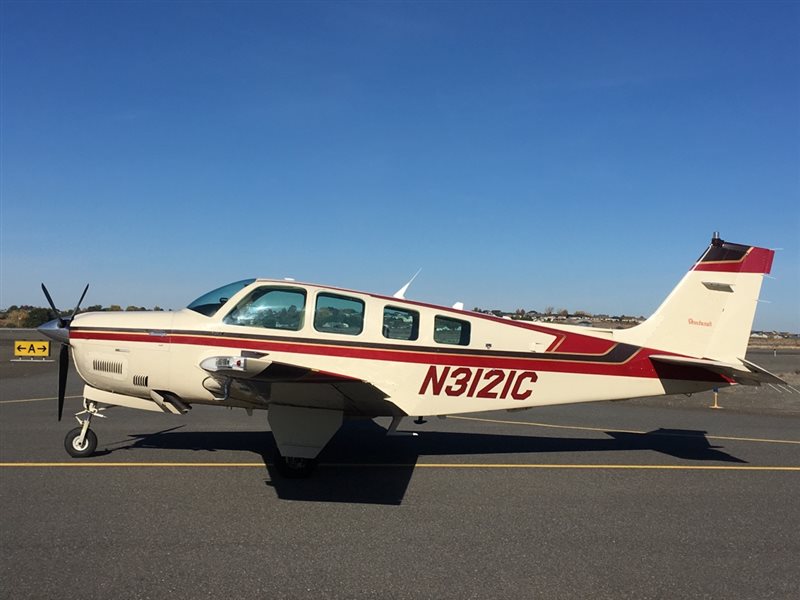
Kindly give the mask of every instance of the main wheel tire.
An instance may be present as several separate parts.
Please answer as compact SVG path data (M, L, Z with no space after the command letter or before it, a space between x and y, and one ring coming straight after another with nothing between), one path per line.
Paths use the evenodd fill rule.
M69 431L65 439L65 448L68 454L75 458L82 458L90 456L95 452L98 442L96 434L90 429L88 429L84 438L82 445L77 443L82 429L80 426Z
M281 455L277 455L275 464L279 473L284 477L290 479L308 478L314 470L317 464L317 460L308 458L296 457L284 457Z

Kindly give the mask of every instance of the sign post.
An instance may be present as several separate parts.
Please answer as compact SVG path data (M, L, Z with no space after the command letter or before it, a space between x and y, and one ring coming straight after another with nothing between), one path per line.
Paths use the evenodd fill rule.
M718 405L718 388L714 387L713 390L714 399L714 403L710 408L714 409L718 409L722 408L722 407Z

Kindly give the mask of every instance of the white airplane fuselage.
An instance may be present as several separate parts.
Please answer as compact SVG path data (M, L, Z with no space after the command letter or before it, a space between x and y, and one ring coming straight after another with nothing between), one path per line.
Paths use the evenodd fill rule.
M200 366L206 358L239 354L242 350L266 353L268 360L368 382L385 391L391 402L407 415L440 415L599 400L611 400L671 393L690 393L729 383L719 376L684 373L683 378L662 379L648 356L659 351L618 342L612 330L597 330L511 320L391 298L310 285L258 279L225 304L231 309L254 288L302 290L312 308L317 294L336 294L364 302L363 330L359 335L319 332L305 310L299 330L293 331L227 324L221 319L227 311L208 317L188 309L172 312L83 313L73 322L69 338L77 371L90 387L144 400L155 410L161 410L151 399L151 390L169 391L188 404L196 403L266 409L274 399L291 404L337 406L347 413L362 414L362 410L349 410L347 400L332 398L333 391L314 383L283 382L287 396L281 399L280 390L273 390L269 398L259 398L239 389L232 390L228 398L220 401L220 388ZM414 340L387 339L383 334L385 309L403 308L419 314L418 337ZM440 343L434 340L434 320L438 315L469 323L470 341L463 345ZM314 393L328 396L315 403ZM303 399L294 398L302 385ZM386 410L377 414L393 414L387 403Z
M238 281L206 294L177 312L99 312L82 314L45 325L40 331L69 345L76 368L86 383L84 392L87 419L67 437L67 450L74 456L88 456L97 437L89 433L89 421L99 405L114 405L179 414L198 404L267 410L281 456L312 461L347 417L393 416L392 432L403 415L429 416L674 394L687 394L738 383L782 382L744 357L763 277L771 269L773 250L727 243L715 236L707 249L653 315L642 324L624 331L505 319L480 313L422 303L405 299L286 280L263 279ZM63 403L63 380L59 396L59 416ZM61 366L64 374L67 356L62 351Z

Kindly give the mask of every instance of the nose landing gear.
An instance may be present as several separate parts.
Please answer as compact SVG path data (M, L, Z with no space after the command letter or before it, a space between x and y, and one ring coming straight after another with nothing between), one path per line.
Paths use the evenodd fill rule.
M90 428L91 421L94 416L105 418L105 415L100 414L100 411L105 409L98 408L96 402L83 400L84 410L74 415L80 426L73 429L68 432L65 438L65 448L68 454L75 458L82 458L90 456L95 452L98 440L96 435ZM80 415L87 415L85 418L81 419Z

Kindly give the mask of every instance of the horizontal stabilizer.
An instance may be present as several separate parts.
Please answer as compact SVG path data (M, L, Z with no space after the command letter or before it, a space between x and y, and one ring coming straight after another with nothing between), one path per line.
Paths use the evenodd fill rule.
M761 379L766 383L773 383L785 385L789 384L781 378L776 375L757 365L744 359L740 359L750 370L763 375L772 379Z
M758 385L762 383L787 384L784 380L760 367L741 358L743 365L739 365L707 359L701 359L667 355L650 355L650 359L657 362L702 368L714 373L730 378L743 385Z

